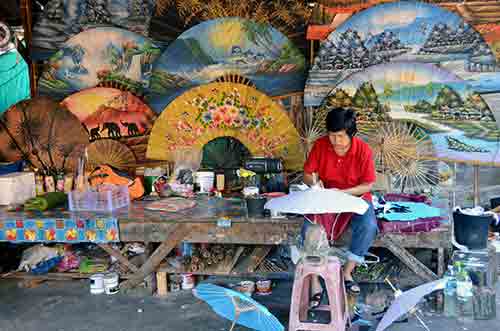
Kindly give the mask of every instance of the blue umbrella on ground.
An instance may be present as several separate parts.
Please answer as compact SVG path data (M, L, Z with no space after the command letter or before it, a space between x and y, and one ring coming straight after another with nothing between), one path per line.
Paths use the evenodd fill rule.
M284 331L284 327L267 309L267 308L241 293L219 286L211 284L200 284L193 290L193 294L198 298L206 302L219 315L233 322L230 331L233 330L236 324L242 325L248 328L260 331Z

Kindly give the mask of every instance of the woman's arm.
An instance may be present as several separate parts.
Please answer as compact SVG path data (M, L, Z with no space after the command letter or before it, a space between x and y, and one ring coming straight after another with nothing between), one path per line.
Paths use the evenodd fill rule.
M374 184L375 183L364 183L357 186L347 189L342 190L343 192L356 196L361 196L366 193L370 192Z

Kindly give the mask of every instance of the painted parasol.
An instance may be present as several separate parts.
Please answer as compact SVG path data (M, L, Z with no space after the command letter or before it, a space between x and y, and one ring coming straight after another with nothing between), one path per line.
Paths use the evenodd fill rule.
M330 92L323 102L321 107L334 107L340 105L347 105L356 111L360 132L369 132L380 128L386 121L395 120L414 124L425 131L432 141L435 153L433 158L453 162L484 164L500 163L499 142L500 133L493 112L482 98L469 83L446 70L430 64L399 62L372 66L347 78Z
M118 169L125 169L136 163L137 160L132 150L124 144L115 140L107 139L100 140L90 143L87 147L87 154L88 158L86 166L89 170L94 170L98 165L107 164Z
M236 74L250 79L258 89L271 96L285 95L290 93L303 91L305 76L305 59L301 52L288 38L268 24L255 22L251 20L234 17L206 21L195 26L181 34L166 50L155 63L152 76L148 100L154 110L160 112L174 99L192 87L212 82L228 74Z
M200 284L193 290L193 294L199 299L204 301L219 315L233 322L230 331L234 329L235 325L239 324L251 329L261 331L284 331L284 327L268 310L268 309L251 298L241 293L219 286L211 284Z
M284 213L289 213L306 215L311 214L340 213L349 213L364 214L368 208L367 202L362 199L343 192L339 190L333 189L312 188L304 191L296 191L282 197L270 199L265 205L264 208L274 211Z
M319 106L329 90L350 75L374 65L390 62L406 62L435 63L469 81L477 92L500 92L500 76L494 53L479 33L460 16L452 12L432 4L413 1L398 1L373 6L354 15L335 29L321 45L307 79L304 100L305 106Z
M109 138L116 139L130 147L140 156L145 154L145 146L155 120L157 116L144 102L131 93L112 88L99 87L84 90L74 94L64 99L60 104L77 116L87 130L89 138L91 142Z
M33 165L45 171L51 171L63 169L71 169L74 165L74 161L81 153L88 142L87 136L83 127L77 117L60 106L58 102L46 97L38 97L32 99L19 102L4 113L0 121L0 141L2 157L9 161L13 161L22 158L29 159Z
M94 87L100 84L113 81L132 91L139 91L148 86L152 70L153 63L160 54L160 50L148 39L134 32L112 27L98 27L84 31L67 40L60 50L55 53L49 60L48 67L41 75L38 85L40 94L45 95L51 95L61 99L70 94L86 88Z
M221 83L213 83L193 88L176 99L166 108L155 122L148 144L147 157L151 159L162 160L174 160L174 151L180 151L189 149L200 150L209 142L220 137L231 137L240 141L250 152L254 156L269 156L282 158L287 169L301 169L303 165L303 154L299 134L283 109L267 96L253 88L241 84Z

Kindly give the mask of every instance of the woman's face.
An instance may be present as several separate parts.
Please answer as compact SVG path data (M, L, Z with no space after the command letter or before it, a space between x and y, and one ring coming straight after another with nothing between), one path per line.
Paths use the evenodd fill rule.
M349 135L347 134L345 130L340 130L342 131L334 132L330 132L328 133L329 139L331 143L335 150L342 151L349 148L350 147L351 139Z

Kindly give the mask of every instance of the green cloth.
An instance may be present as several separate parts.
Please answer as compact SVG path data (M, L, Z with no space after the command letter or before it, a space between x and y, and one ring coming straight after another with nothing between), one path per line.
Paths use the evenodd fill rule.
M11 106L24 99L30 98L30 82L28 65L16 49L7 53L0 55L0 115Z

